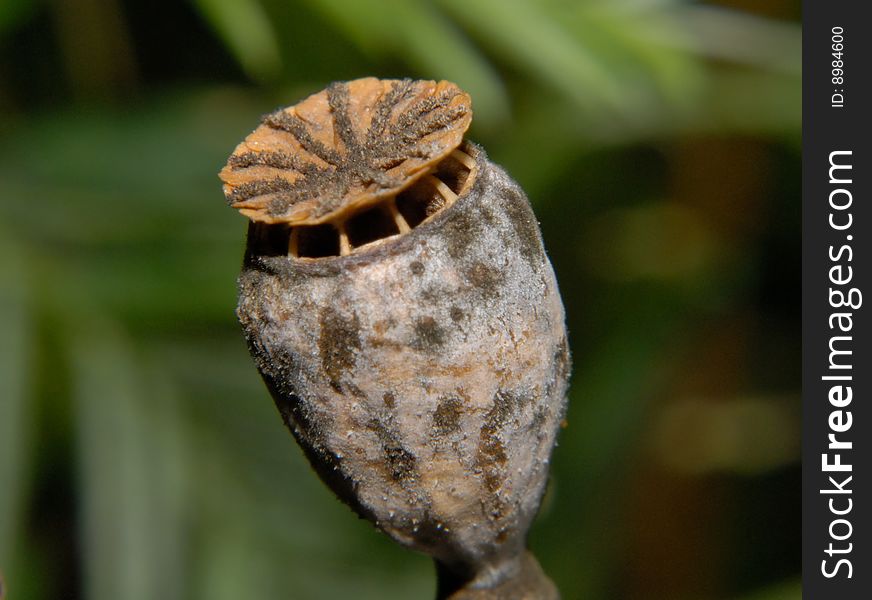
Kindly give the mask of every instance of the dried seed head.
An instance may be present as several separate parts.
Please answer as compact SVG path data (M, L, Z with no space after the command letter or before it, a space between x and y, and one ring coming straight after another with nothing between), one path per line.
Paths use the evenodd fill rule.
M311 225L344 220L347 216L400 192L428 173L429 169L458 147L472 118L469 96L450 82L380 80L366 78L346 83L337 83L297 104L266 115L262 124L237 147L220 175L225 184L225 195L232 206L255 222Z
M281 115L296 115L308 125L255 131L235 152L221 175L230 200L251 219L237 312L256 363L286 423L325 482L354 509L399 542L435 556L450 588L502 590L499 597L552 597L556 592L524 549L527 529L539 506L557 430L564 413L569 365L563 309L554 275L543 248L536 220L521 189L475 145L462 140L470 118L468 97L450 83L366 80L334 85ZM283 158L272 166L254 163L250 153ZM533 590L532 595L504 596L505 589ZM269 138L268 146L252 145Z

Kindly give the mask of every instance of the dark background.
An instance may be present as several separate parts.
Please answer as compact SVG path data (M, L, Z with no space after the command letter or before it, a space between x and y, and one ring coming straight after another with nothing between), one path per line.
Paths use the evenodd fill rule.
M567 424L554 455L552 481L530 544L566 598L781 600L800 597L799 423L800 65L799 5L788 1L701 3L660 0L563 1L559 0L217 0L3 0L0 4L0 568L14 600L63 598L95 600L429 598L435 587L430 561L394 545L334 499L309 469L255 372L233 316L246 222L224 204L216 173L262 113L297 101L333 80L365 76L450 78L472 94L476 117L470 134L525 187L535 207L566 305L575 368Z

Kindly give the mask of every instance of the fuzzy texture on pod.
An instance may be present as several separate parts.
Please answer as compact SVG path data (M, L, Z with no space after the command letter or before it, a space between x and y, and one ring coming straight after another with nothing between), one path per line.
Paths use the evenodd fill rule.
M238 316L255 361L286 424L325 483L355 511L402 544L433 556L439 565L441 598L556 598L558 593L525 548L527 530L539 507L548 474L549 458L564 414L570 364L561 298L531 207L521 188L477 146L464 142L463 151L472 160L470 180L458 197L413 228L345 255L310 259L267 251L273 225L251 222L239 290Z

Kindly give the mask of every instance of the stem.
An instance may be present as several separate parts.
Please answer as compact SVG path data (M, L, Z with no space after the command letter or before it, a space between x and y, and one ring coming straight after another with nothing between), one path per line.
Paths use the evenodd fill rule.
M545 574L533 554L525 550L522 554L502 563L496 567L490 565L471 574L436 561L437 583L437 600L559 600L559 593L555 585Z

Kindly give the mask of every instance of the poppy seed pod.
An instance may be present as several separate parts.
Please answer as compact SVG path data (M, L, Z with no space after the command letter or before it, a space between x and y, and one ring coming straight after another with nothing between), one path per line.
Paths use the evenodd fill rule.
M557 598L557 592L525 547L526 533L537 511L547 478L549 459L564 412L570 365L561 299L536 221L522 189L477 146L463 139L471 118L470 98L450 82L366 79L333 85L296 105L265 116L263 124L236 148L221 176L228 201L250 219L237 313L254 360L284 420L320 476L342 500L398 542L433 556L438 565L442 598Z

